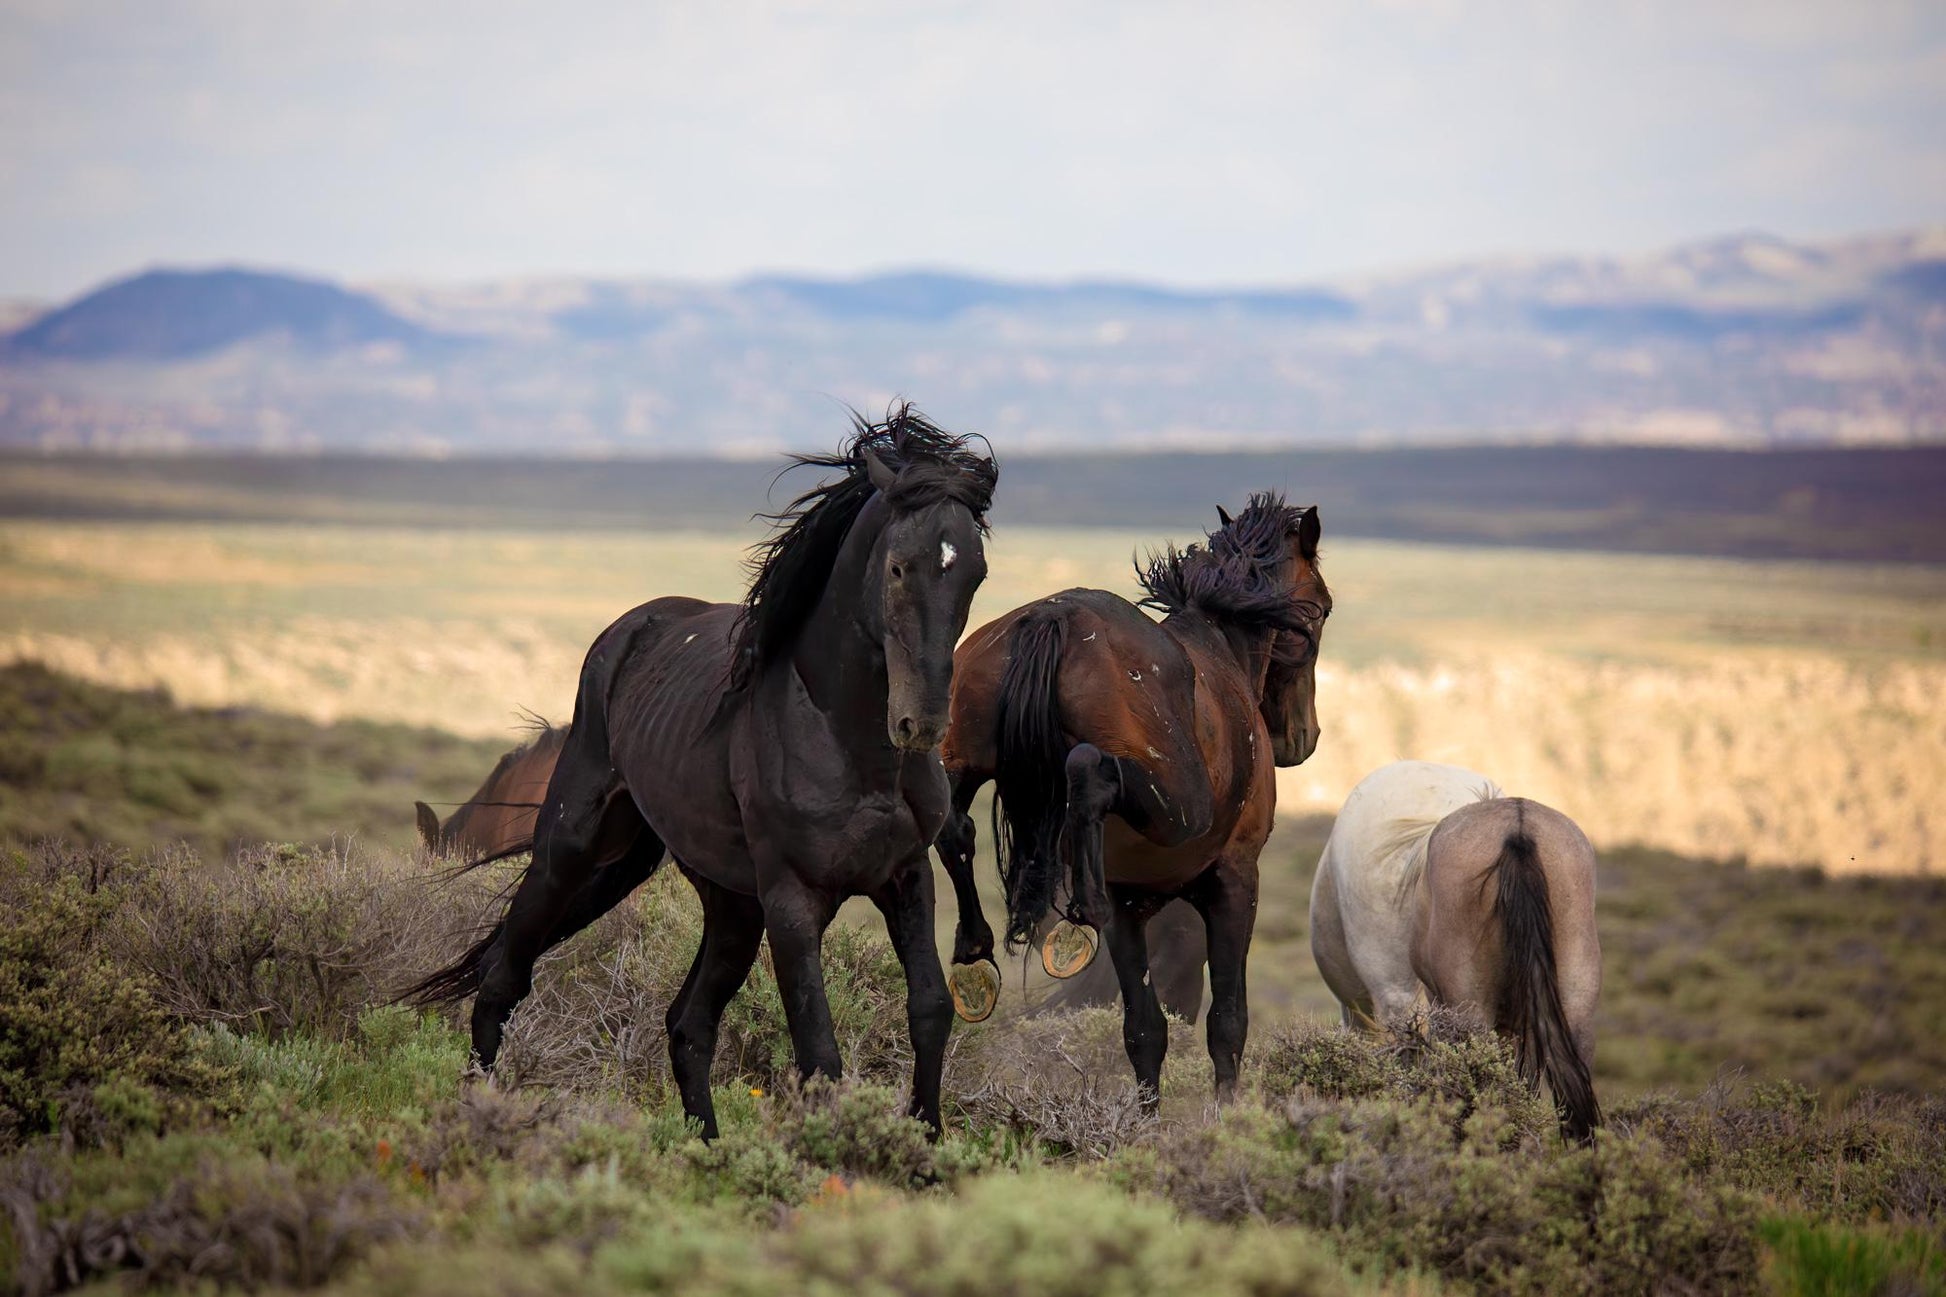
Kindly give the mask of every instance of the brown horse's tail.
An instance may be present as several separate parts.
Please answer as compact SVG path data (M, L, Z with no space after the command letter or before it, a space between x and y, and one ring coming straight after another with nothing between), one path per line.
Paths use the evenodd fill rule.
M1059 835L1065 815L1067 743L1059 721L1057 689L1066 636L1065 619L1039 611L1022 618L1012 629L996 707L996 767L994 807L994 839L1006 893L1008 921L1006 939L1010 951L1028 941L1053 903L1059 872Z
M1520 1073L1532 1084L1547 1083L1565 1136L1585 1143L1602 1121L1588 1063L1577 1045L1561 1003L1548 882L1534 840L1522 825L1509 832L1489 876L1497 881L1496 911L1502 923L1507 971L1496 1015L1498 1025L1514 1034Z

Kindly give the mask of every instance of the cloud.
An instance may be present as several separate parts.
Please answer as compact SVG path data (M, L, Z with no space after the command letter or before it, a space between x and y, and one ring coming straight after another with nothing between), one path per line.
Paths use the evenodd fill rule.
M548 270L725 276L771 266L836 271L918 262L1032 275L1119 273L1203 281L1307 278L1357 267L1535 249L1634 248L1734 225L1806 234L1914 223L1946 214L1935 138L1946 110L1946 15L1922 3L1451 4L1448 0L1030 4L1012 0L927 6L726 0L712 5L371 3L295 6L165 0L147 5L10 5L0 23L0 291L66 292L144 259L269 261L351 276L482 276ZM1831 188L1794 193L1791 169Z

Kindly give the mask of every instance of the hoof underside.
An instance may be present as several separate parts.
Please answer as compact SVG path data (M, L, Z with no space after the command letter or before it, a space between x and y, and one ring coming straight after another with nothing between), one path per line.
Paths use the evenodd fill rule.
M1086 969L1095 957L1098 950L1098 938L1093 929L1062 920L1049 932L1042 945L1041 953L1043 966L1048 975L1057 979L1071 978Z
M957 1015L968 1023L982 1022L992 1014L997 1005L1001 982L998 967L991 959L981 959L969 964L954 964L948 978L949 990Z

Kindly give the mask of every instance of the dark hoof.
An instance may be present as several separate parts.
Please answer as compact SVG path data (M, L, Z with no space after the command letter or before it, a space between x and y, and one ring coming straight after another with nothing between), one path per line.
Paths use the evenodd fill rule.
M1057 923L1044 940L1041 951L1043 967L1048 975L1057 979L1066 979L1078 975L1091 964L1098 951L1098 939L1093 928L1074 924L1064 919Z
M964 1022L979 1023L991 1016L997 1006L1001 980L997 966L991 959L980 959L968 964L954 964L948 978L949 991L957 1014Z

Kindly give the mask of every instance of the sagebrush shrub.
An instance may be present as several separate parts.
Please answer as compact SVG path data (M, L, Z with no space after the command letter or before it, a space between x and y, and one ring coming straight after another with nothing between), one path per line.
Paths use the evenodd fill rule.
M107 938L121 895L108 880L115 861L10 852L0 859L0 1148L35 1133L64 1128L85 1142L109 1142L130 1131L156 1128L221 1087L225 1077L200 1056L182 1026L157 1002L152 981L113 959Z
M178 852L153 857L134 873L116 933L125 959L153 977L168 1008L190 1020L227 1023L239 1029L276 1035L296 1031L331 1036L348 1035L365 1009L385 1002L409 977L443 960L464 934L467 917L479 914L485 888L472 880L437 894L429 880L413 878L341 849L277 846L245 851L227 863L210 866Z
M1723 1291L1752 1283L1756 1262L1754 1202L1727 1186L1697 1184L1654 1140L1604 1135L1588 1148L1568 1148L1523 1126L1531 1120L1485 1104L1464 1116L1457 1100L1431 1096L1343 1101L1293 1098L1280 1110L1240 1103L1209 1123L1160 1131L1150 1146L1131 1150L1116 1163L1124 1183L1161 1193L1187 1212L1220 1221L1267 1219L1333 1232L1353 1252L1394 1268L1423 1268L1495 1291L1537 1293L1652 1293L1672 1290Z

